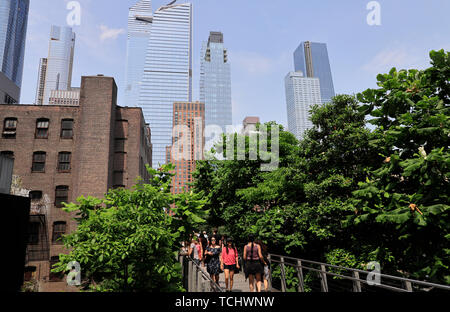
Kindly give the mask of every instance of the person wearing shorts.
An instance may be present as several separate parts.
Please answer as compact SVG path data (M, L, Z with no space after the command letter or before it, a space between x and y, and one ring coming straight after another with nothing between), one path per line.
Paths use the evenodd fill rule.
M239 270L238 255L237 250L233 244L232 239L227 239L226 247L222 249L220 258L221 262L221 269L224 271L225 277L226 292L231 292L233 287L233 281L235 269L238 268Z
M261 292L261 273L264 270L262 264L266 264L262 255L260 245L256 244L254 240L254 236L250 234L248 239L249 243L244 247L244 251L243 258L245 262L245 275L249 280L249 284L250 292L254 292L254 283L256 279L257 292Z

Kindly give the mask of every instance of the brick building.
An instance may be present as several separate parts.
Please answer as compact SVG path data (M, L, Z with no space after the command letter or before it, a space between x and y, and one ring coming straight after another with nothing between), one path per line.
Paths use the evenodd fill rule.
M188 183L193 182L192 175L196 168L196 160L203 160L203 150L205 143L204 134L205 112L205 107L204 103L196 102L175 102L173 105L173 145L166 147L166 162L175 165L175 175L172 180L172 193L177 194L189 190Z
M27 256L28 279L31 275L38 282L38 291L72 291L75 287L69 287L61 277L50 273L50 264L57 261L58 255L64 252L64 247L58 239L62 234L70 233L77 227L72 215L61 210L62 202L72 202L81 196L103 197L109 189L120 187L129 188L135 184L138 176L148 180L145 164L151 164L151 152L150 129L145 123L141 108L125 108L117 106L117 87L113 78L100 76L82 77L79 106L0 105L0 154L14 158L12 193L17 195L30 196L32 204L31 211L30 234Z

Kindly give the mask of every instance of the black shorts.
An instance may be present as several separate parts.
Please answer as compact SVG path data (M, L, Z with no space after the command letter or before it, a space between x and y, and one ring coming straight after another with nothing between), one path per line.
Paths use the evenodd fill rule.
M236 267L235 263L234 265L224 265L224 270L229 270L234 272L236 268Z
M258 260L247 260L245 266L245 274L247 278L249 275L253 275L264 272L264 269L260 261Z

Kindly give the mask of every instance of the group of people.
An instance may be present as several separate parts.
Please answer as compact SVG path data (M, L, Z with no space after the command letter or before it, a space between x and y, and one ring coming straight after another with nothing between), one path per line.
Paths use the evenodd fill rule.
M250 292L256 291L260 293L264 283L264 290L268 292L269 266L267 247L260 240L256 240L252 234L248 238L248 242L243 249L243 263L240 263L238 251L232 239L224 235L218 236L216 229L209 238L205 231L201 234L195 233L191 234L190 242L184 242L184 254L189 255L197 265L205 266L213 281L218 284L220 275L223 272L225 276L225 285L227 293L233 290L234 274L240 271L242 264L244 267L245 278L249 280L249 284Z

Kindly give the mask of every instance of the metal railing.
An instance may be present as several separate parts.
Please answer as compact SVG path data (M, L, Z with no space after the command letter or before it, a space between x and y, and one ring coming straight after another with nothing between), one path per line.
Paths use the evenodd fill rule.
M225 292L225 290L212 280L208 272L198 264L189 256L179 255L179 260L182 266L182 273L183 285L185 289L189 292Z
M450 286L442 285L389 275L333 265L319 262L277 255L273 254L269 254L268 258L270 263L269 286L272 291L277 291L285 292L288 290L287 279L287 267L295 268L290 270L290 280L295 282L297 292L315 291L328 292L340 291L361 292L370 292L391 291L402 292L425 291L450 291ZM278 288L273 286L273 271L275 266L280 266L280 275ZM374 283L372 277L378 277L379 281Z

